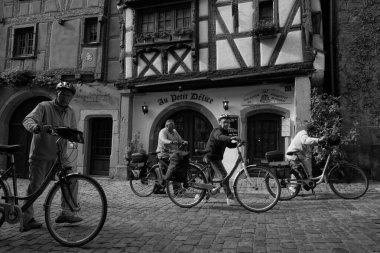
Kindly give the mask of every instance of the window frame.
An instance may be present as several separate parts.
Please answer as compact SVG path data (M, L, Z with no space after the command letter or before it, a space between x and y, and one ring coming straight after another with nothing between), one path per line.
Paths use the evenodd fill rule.
M82 45L89 46L97 46L101 44L102 42L102 38L101 33L102 35L102 29L103 17L95 16L86 16L88 17L84 17L82 23ZM97 36L95 41L88 42L87 33L86 21L91 20L91 19L95 20L96 18L96 34Z
M272 18L273 26L272 31L270 31L265 35L258 35L256 36L263 37L270 37L275 35L279 30L279 13L278 0L259 0L257 3L257 13L253 30L254 30L256 34L260 33L260 30L264 30L267 29L268 30L268 27L263 27L263 24L261 24L260 15L260 3L268 2L272 2L273 6L273 14Z
M186 2L188 3L165 6L160 7L153 10L146 8L142 8L137 10L137 23L136 32L137 36L146 36L150 35L154 37L160 33L165 32L169 34L168 30L164 26L164 31L159 31L159 22L161 22L159 15L161 13L170 12L171 20L171 25L170 36L176 33L176 30L181 29L188 29L193 30L192 23L193 19L192 14L192 6L190 2ZM177 12L178 10L182 10L186 13L186 9L190 13L189 17L189 26L185 28L177 28L177 19L178 21ZM144 15L148 15L150 14L154 14L154 32L142 32L143 28L143 19ZM164 22L167 22L166 18ZM182 18L185 19L185 17Z
M37 37L37 23L33 24L17 25L16 25L12 27L11 31L10 56L13 59L21 59L34 58L36 57ZM17 43L16 37L16 31L18 30L25 29L29 29L31 28L33 29L33 33L32 38L33 36L32 52L29 54L20 54L16 55L16 49L19 47L16 47L15 43Z

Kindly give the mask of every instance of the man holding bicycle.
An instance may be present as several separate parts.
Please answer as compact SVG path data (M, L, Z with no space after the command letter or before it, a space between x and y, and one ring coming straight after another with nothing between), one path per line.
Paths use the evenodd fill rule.
M218 118L219 125L213 129L209 137L208 141L206 145L206 150L211 151L204 157L207 159L214 171L214 172L220 174L223 178L227 176L227 172L222 162L224 154L226 147L231 148L236 148L237 144L231 141L238 139L235 137L230 137L228 132L228 128L230 123L229 115L223 114ZM225 182L223 185L223 189L227 196L227 205L234 205L234 197L229 186L229 182Z
M30 150L29 159L29 176L30 182L27 191L28 196L37 190L44 180L51 166L54 162L57 156L57 150L56 145L57 137L51 135L47 133L51 128L51 126L64 126L76 129L77 125L74 111L69 105L76 91L75 87L71 84L67 82L59 82L56 87L56 98L51 101L45 101L38 104L25 118L23 122L25 129L33 134ZM32 205L25 212L23 218L23 231L42 227L42 223L38 222L34 219L34 211ZM79 222L83 219L72 215L68 210L63 210L60 216L56 220L57 223L74 223ZM62 150L66 151L67 145L67 141L61 141ZM65 152L63 155L66 156ZM63 209L65 205L63 204Z

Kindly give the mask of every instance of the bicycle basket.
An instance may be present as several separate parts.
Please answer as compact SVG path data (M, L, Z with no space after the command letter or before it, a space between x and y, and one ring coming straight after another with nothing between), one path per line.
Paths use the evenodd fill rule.
M71 142L82 143L83 145L84 141L83 132L67 127L56 127L58 128L54 128L54 132L60 137L68 140Z
M147 162L148 158L148 155L144 153L134 153L131 155L131 159L132 163L143 163Z
M275 151L270 151L265 153L265 156L269 163L270 162L283 161L284 159L284 153L281 151L277 151L277 150Z

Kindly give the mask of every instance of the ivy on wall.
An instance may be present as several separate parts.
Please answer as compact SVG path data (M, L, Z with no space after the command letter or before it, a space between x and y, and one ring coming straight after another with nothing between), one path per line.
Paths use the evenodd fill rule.
M361 126L380 126L380 103L378 102L380 97L380 68L379 64L380 38L380 27L379 23L380 11L380 4L373 0L367 0L360 3L363 8L350 8L350 1L347 2L348 11L352 14L347 24L340 23L340 65L340 75L342 88L342 104L348 110L344 112L346 121L358 120Z

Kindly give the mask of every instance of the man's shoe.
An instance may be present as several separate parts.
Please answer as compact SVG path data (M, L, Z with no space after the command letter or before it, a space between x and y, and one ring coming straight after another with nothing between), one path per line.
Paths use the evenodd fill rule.
M231 198L227 198L227 205L229 206L236 205L235 201L233 201L235 200Z
M66 215L62 214L56 218L55 222L58 223L77 223L82 221L83 219L79 217L72 215Z
M22 232L24 232L28 231L32 229L37 229L42 227L42 223L38 222L33 218L28 222L28 223L23 226Z
M200 194L196 194L194 198L194 201L198 201L200 198Z

